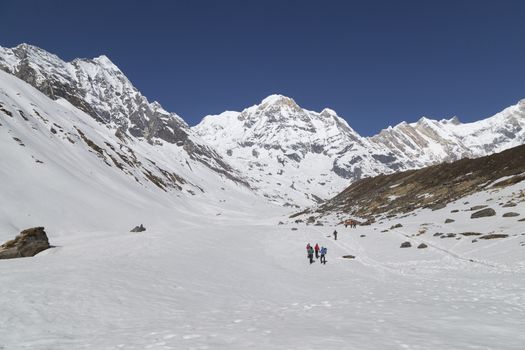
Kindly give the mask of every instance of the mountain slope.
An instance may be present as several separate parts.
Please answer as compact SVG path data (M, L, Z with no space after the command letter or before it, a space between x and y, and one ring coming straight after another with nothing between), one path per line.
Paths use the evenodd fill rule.
M152 144L131 136L120 140L106 124L98 122L63 99L52 100L28 84L0 70L0 179L0 193L3 199L0 209L0 227L9 229L43 225L61 225L65 223L82 222L88 227L103 225L114 221L100 218L113 218L117 226L141 216L141 208L148 207L151 215L152 208L187 205L188 199L204 197L212 204L234 192L252 202L251 190L212 170L189 155L184 148L170 143Z
M314 202L335 194L350 180L355 180L367 175L383 172L389 172L400 169L403 165L396 162L389 152L379 148L368 140L359 136L349 125L332 110L326 109L319 113L302 109L290 98L279 95L271 95L259 104L248 108L241 112L226 112L217 116L206 116L201 123L193 128L200 136L211 144L230 162L240 169L244 169L251 182L268 197L274 200L302 204Z
M401 159L411 159L416 160L423 164L430 164L443 161L451 161L466 157L479 157L520 145L525 143L525 99L489 118L475 122L463 124L456 118L438 121L422 118L417 123L401 123L394 127L383 130L377 135L372 137L371 141L391 150Z
M191 158L200 162L217 172L235 181L246 184L240 177L237 171L224 161L214 150L209 147L193 133L183 119L176 114L167 112L156 102L150 103L132 84L122 72L105 55L92 59L76 59L71 62L65 62L55 55L32 45L22 44L12 49L0 47L0 69L14 75L30 84L52 99L63 98L109 128L124 142L127 137L141 138L153 144L169 143L182 147Z
M333 212L342 213L352 216L372 218L382 215L404 214L422 208L440 209L461 198L484 191L489 192L497 192L508 186L516 185L522 194L517 196L518 201L525 202L525 145L521 145L498 153L483 157L472 159L465 158L451 163L444 163L420 169L373 177L360 180L354 183L339 194L316 208L315 212L324 214ZM499 206L506 204L500 201Z

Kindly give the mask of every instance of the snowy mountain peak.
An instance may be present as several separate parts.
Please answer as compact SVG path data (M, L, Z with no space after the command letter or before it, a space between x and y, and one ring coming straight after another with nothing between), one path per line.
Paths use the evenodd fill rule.
M116 65L105 55L100 55L100 56L93 59L94 62L107 69L117 70L120 71Z
M295 102L293 99L283 95L277 94L272 94L265 98L261 101L260 105L265 105L274 104Z

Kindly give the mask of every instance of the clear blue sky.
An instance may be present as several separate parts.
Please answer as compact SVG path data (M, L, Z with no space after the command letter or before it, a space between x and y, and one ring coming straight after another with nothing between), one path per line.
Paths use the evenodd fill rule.
M25 42L39 46L68 60L78 57L94 57L105 53L150 100L157 100L168 110L178 113L191 125L198 123L203 116L229 110L239 110L257 103L269 94L279 93L292 97L303 107L314 110L331 107L362 135L369 135L403 120L414 121L423 115L439 119L456 115L463 121L478 120L489 116L525 97L525 1L444 1L373 1L227 1L153 1L73 1L35 0L18 1L0 0L2 11L0 26L0 45L10 47Z

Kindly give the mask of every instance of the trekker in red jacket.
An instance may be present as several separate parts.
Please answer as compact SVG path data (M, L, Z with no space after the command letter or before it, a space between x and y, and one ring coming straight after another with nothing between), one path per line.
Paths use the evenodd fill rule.
M315 251L315 256L317 260L319 257L319 251L320 249L317 243L316 244L314 249Z

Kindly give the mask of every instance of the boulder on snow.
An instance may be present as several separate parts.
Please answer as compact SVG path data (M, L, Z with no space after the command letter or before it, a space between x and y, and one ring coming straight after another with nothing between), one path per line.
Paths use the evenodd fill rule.
M525 221L525 218L523 218L521 219L517 220L520 222Z
M502 207L513 207L517 206L517 204L513 202L509 202L505 203Z
M434 211L442 209L446 207L446 203L440 202L442 203L437 203L433 205L430 207L432 211Z
M508 236L508 234L490 234L482 236L479 238L481 239L487 240L492 239L507 238Z
M445 224L455 222L455 220L453 219L448 218L445 220Z
M411 247L411 243L407 241L405 242L403 242L400 246L400 248L407 248Z
M508 212L506 213L505 214L504 212L503 217L515 217L520 215L519 213L513 212Z
M451 210L451 213L456 213L460 211L457 209L453 209L455 210Z
M291 229L292 231L296 231L299 229L295 227L292 227Z
M14 240L9 241L0 246L0 259L7 259L25 257L31 257L46 249L51 248L46 234L43 227L36 227L21 231L19 235L16 236Z
M345 255L343 256L342 257L342 258L349 259L355 259L355 256L351 255Z
M396 224L390 227L390 229L394 229L403 227L403 225L399 223L397 224Z
M418 245L417 248L419 249L423 249L429 247L424 243L422 243Z
M471 219L484 217L488 217L496 215L496 213L494 209L490 208L486 208L481 210L474 212L476 213L471 214Z
M466 236L478 236L482 235L481 233L477 232L464 232L460 233L461 235Z
M477 205L472 207L471 206L470 211L476 211L481 209L486 208L489 206L487 205Z
M146 231L146 229L141 223L140 226L137 226L133 228L130 232L141 232Z

